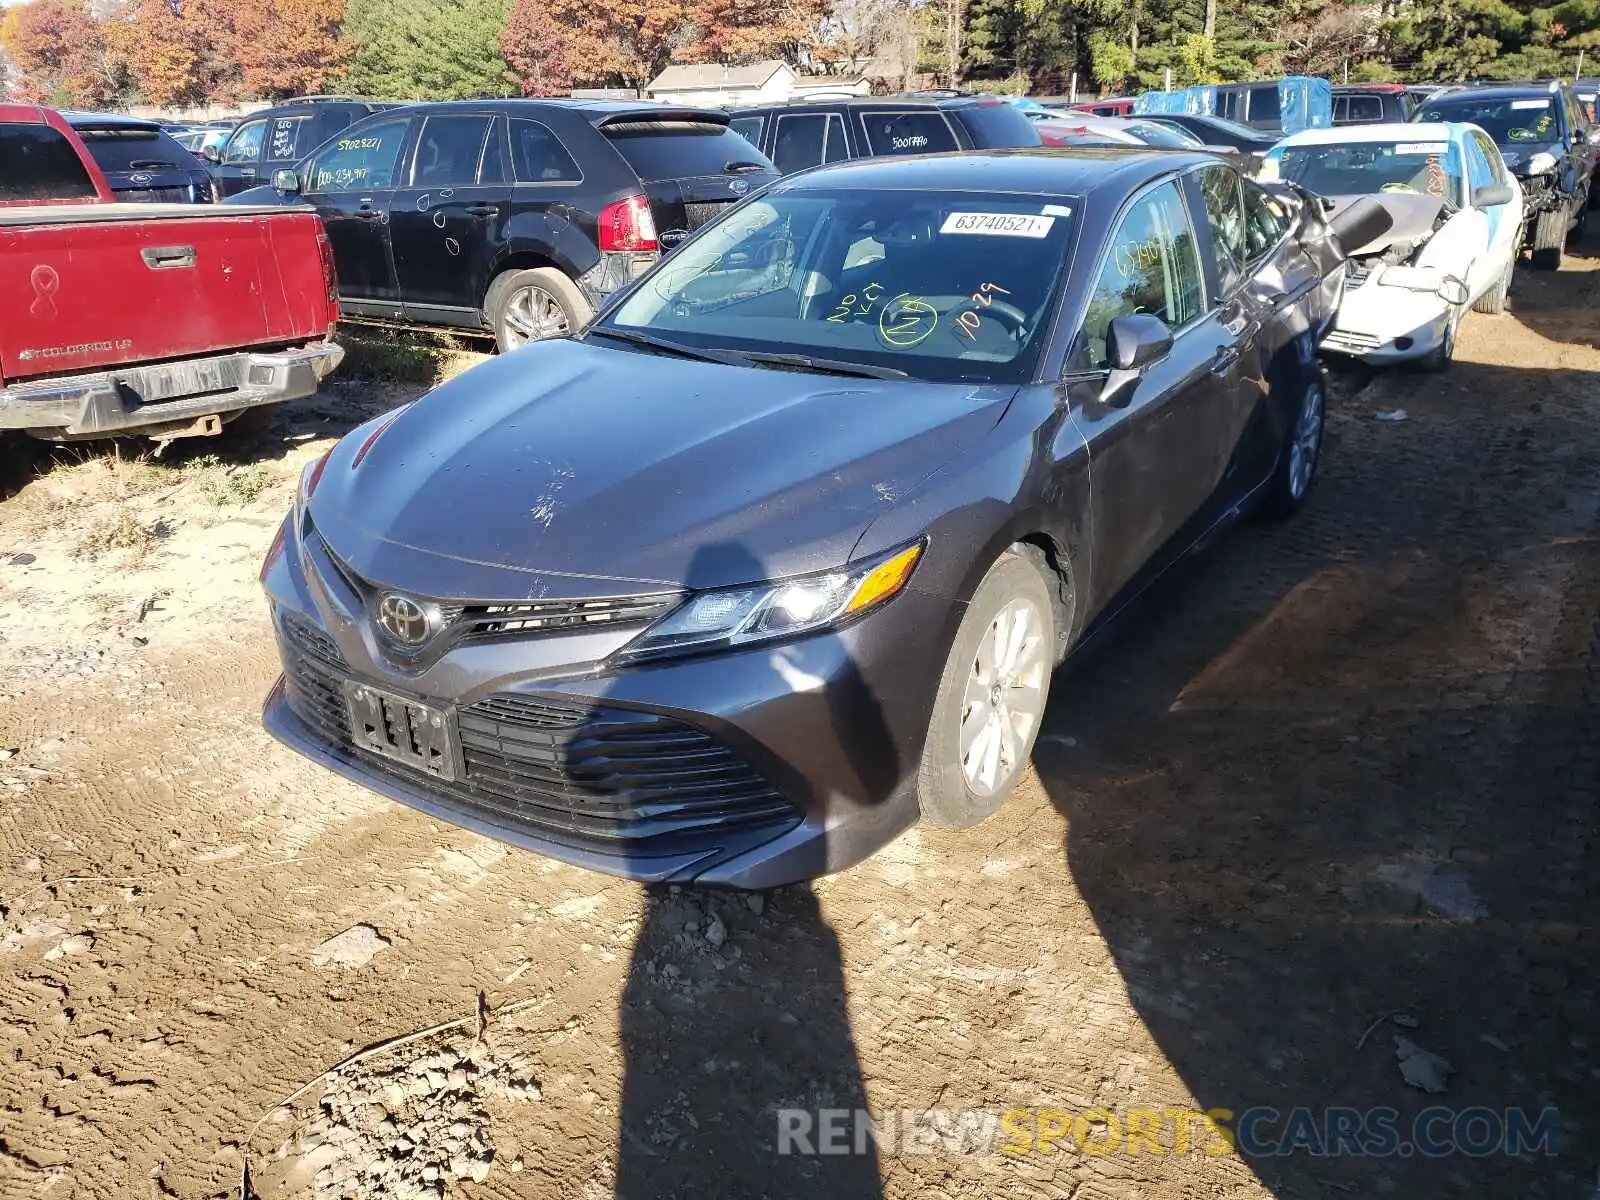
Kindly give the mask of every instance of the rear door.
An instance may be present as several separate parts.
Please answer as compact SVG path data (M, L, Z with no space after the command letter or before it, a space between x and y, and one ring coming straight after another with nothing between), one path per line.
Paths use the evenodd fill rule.
M693 231L716 217L750 191L777 177L770 163L746 139L718 121L650 118L641 114L628 114L625 118L606 121L599 129L637 176L650 203L658 235ZM663 246L672 239L662 236Z
M212 174L223 197L234 195L267 180L259 176L261 158L269 123L265 116L243 122L235 128L220 152L220 161L213 165Z
M1093 612L1113 597L1201 510L1216 487L1221 457L1218 440L1237 367L1237 337L1226 330L1218 312L1207 308L1195 236L1176 182L1169 180L1144 190L1122 214L1101 253L1095 283L1071 357L1073 417L1089 445L1092 468ZM1114 317L1143 312L1160 317L1173 333L1173 348L1167 357L1149 368L1124 408L1105 405L1097 398L1108 365L1107 334Z
M405 182L394 191L389 210L389 231L401 299L407 320L478 327L492 258L510 209L511 192L504 120L492 112L433 112L421 119Z
M391 201L397 187L402 158L412 121L404 116L371 119L349 129L321 149L300 173L303 196L320 213L333 247L341 301L353 314L399 318L402 314L388 234Z
M773 164L780 174L787 174L850 157L843 118L836 113L780 113L775 115L775 126L772 156Z

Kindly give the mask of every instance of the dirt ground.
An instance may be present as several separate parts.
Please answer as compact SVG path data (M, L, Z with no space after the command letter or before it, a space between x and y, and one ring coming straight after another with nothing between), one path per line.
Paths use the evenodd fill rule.
M1002 815L963 835L919 828L855 870L762 897L645 891L500 846L367 794L282 750L260 730L258 709L278 670L254 574L302 465L365 415L396 404L468 358L370 347L317 402L279 413L269 429L137 460L131 450L0 445L0 1190L6 1200L236 1196L246 1153L261 1196L662 1197L1594 1197L1600 1141L1600 251L1592 246L1555 277L1519 271L1510 317L1469 317L1449 374L1340 375L1319 490L1297 521L1238 529L1091 655L1060 672L1034 770ZM1548 1154L1245 1157L1200 1132L1179 1153L1173 1111L1393 1107L1402 1130L1428 1105L1558 1111ZM863 1107L913 1133L860 1156L778 1155L777 1110ZM1010 1108L1101 1112L1046 1152L1006 1153L981 1133ZM1164 1112L1164 1153L1103 1148L1139 1108ZM455 1025L319 1077L356 1050L444 1022ZM1408 1084L1397 1056L1412 1044L1449 1061L1412 1060L1438 1095Z

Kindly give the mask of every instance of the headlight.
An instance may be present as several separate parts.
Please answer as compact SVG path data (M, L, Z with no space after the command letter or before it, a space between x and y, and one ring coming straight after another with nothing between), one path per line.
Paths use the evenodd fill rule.
M919 561L924 546L920 543L847 566L837 571L739 588L700 592L648 628L620 651L621 657L642 658L687 651L735 647L818 630L856 617L885 603L904 588Z

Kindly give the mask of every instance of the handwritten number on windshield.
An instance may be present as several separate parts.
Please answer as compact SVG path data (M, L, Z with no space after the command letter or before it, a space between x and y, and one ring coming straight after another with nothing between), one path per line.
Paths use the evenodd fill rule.
M956 318L956 328L970 340L976 340L976 335L981 327L981 314L976 308L962 311ZM984 282L971 297L971 302L984 308L992 304L995 295L1010 295L1009 290L991 282Z

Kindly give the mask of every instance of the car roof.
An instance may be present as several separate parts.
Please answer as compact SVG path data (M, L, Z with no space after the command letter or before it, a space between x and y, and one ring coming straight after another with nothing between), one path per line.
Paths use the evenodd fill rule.
M918 190L993 191L1086 196L1103 189L1127 191L1172 171L1192 165L1216 164L1216 157L1202 153L1130 146L1061 148L1045 147L970 151L942 154L850 160L800 172L772 185L780 190L826 187Z
M1374 93L1401 94L1408 90L1406 85L1395 83L1367 83L1363 84L1347 84L1335 85L1332 90L1335 94Z
M552 108L573 112L597 126L646 121L690 121L725 125L729 119L725 110L645 101L631 101L558 97L536 98L517 97L427 102L404 105L407 110L423 114L454 111L512 110L547 111Z
M1471 126L1462 122L1386 122L1306 130L1285 137L1278 144L1287 146L1328 145L1345 145L1355 143L1383 143L1397 141L1423 142L1454 141L1463 137Z
M59 110L62 117L75 129L120 129L161 131L162 127L158 122L120 114L110 114L71 110Z
M808 99L730 106L729 111L734 114L779 110L790 111L812 108L914 108L947 109L987 106L1012 106L1004 99L986 95L938 96L902 93L877 96L846 97L831 99Z
M1430 98L1430 102L1446 103L1465 98L1492 99L1523 99L1556 95L1559 84L1528 84L1468 85L1449 88L1447 92Z

